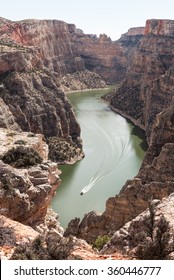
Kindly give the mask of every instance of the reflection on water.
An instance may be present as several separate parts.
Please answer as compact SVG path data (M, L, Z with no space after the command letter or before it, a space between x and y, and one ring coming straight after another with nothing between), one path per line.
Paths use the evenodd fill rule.
M76 115L81 127L85 158L73 165L59 167L63 172L61 176L62 182L52 203L53 209L59 214L61 225L65 227L72 218L78 217L82 217L87 213L93 210L101 212L104 210L106 200L111 196L115 196L124 184L126 180L134 177L137 173L144 156L144 152L140 145L142 141L139 137L131 133L133 125L127 122L126 119L110 110L104 102L99 97L105 92L101 91L86 92L67 94L75 110Z

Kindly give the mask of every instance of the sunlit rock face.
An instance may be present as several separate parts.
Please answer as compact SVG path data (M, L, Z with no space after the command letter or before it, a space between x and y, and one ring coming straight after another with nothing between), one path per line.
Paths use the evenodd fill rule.
M32 225L36 224L37 222L44 221L47 211L47 209L54 194L61 181L59 177L60 172L57 167L58 164L48 161L48 145L43 140L43 136L39 134L35 135L30 133L12 131L5 129L0 129L0 139L1 151L0 155L2 160L0 162L0 214L25 224Z
M150 245L151 241L151 246L146 254L150 258L154 258L156 253L160 255L157 257L162 259L165 257L161 255L164 254L166 259L173 259L174 257L172 246L174 231L174 193L161 200L154 200L150 203L152 208L153 206L154 224L150 234L146 229L150 229L150 219L152 219L152 215L150 218L150 213L149 209L146 210L130 222L126 223L123 228L115 232L110 242L107 243L101 251L105 254L111 254L116 251L122 252L122 254L126 254L130 257L137 255L139 250L139 257L140 255L140 246L145 246ZM163 232L163 241L161 238L161 249L163 245L163 253L162 250L158 252L159 246L156 246L156 252L152 250L153 241L151 240L150 235L151 234L155 240L156 233L159 231L159 227L161 227L161 232ZM165 239L165 243L163 242Z
M112 42L110 38L103 34L98 37L92 34L84 34L82 30L77 29L75 25L66 23L58 20L26 20L15 22L7 20L1 18L0 35L3 50L8 53L8 60L5 52L1 57L1 65L0 72L6 71L9 69L19 70L26 69L33 67L44 67L61 76L78 71L83 71L86 69L97 73L108 83L120 81L123 77L125 73L127 65L127 60L121 47L116 42ZM19 57L21 61L19 62Z

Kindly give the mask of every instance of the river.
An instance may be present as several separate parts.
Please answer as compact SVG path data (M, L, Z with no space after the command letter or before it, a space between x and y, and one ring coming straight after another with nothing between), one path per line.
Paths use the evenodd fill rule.
M112 111L100 98L102 94L106 93L106 90L97 90L93 91L69 93L68 96L73 106L79 123L81 127L81 135L83 143L85 158L73 165L59 166L62 171L61 177L62 181L52 202L52 209L59 214L61 226L66 227L69 221L73 218L78 217L82 218L84 214L94 210L100 212L104 212L106 200L110 197L114 196L118 193L127 180L133 178L138 172L145 153L141 147L142 139L138 136L131 133L134 126L121 116Z

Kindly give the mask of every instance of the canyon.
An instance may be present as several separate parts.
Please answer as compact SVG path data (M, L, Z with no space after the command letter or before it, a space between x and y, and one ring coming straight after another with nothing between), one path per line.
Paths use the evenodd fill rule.
M0 236L1 258L14 259L106 259L112 254L112 259L129 259L136 258L136 251L140 243L136 230L142 228L143 221L147 220L149 203L154 203L153 212L158 219L163 216L169 224L169 236L171 240L174 233L173 201L174 183L173 159L174 137L174 106L173 102L174 78L173 66L174 58L173 46L174 38L174 20L147 20L145 27L132 28L117 41L113 42L107 35L102 34L98 37L93 34L85 34L73 24L69 24L56 20L26 20L14 22L0 17L0 140L1 150L0 159ZM103 88L112 83L119 83L117 89L102 97L112 109L130 120L145 131L149 147L147 151L141 167L135 178L126 182L119 194L108 199L104 213L91 212L86 214L81 222L77 217L71 221L65 233L58 222L58 216L48 207L57 187L61 184L57 167L57 163L72 163L84 157L80 135L80 128L71 105L63 91ZM99 236L107 236L111 238L99 253L91 247ZM172 251L164 257L173 259Z

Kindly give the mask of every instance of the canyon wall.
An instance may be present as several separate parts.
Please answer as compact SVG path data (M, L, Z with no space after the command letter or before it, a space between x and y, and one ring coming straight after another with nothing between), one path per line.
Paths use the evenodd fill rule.
M56 73L62 76L79 71L89 70L98 74L107 82L116 82L122 79L126 70L127 62L122 49L118 44L111 41L111 39L104 34L98 37L92 34L85 34L73 24L68 24L62 21L56 20L26 20L14 22L1 18L0 37L1 48L3 52L8 50L8 56L5 52L1 57L1 63L0 72L6 71L9 67L9 58L11 61L10 69L17 70L27 69L32 67L41 68L45 67L54 74ZM24 51L26 54L27 62L22 59ZM9 53L9 48L13 46L13 52Z
M147 20L144 35L139 42L139 46L131 51L130 64L125 80L119 88L105 98L112 108L122 114L131 119L133 122L146 130L147 137L149 140L152 125L156 115L166 108L171 104L173 96L173 68L174 58L173 45L174 41L173 30L173 21L163 20Z

